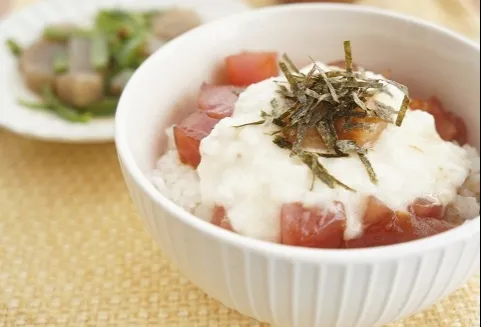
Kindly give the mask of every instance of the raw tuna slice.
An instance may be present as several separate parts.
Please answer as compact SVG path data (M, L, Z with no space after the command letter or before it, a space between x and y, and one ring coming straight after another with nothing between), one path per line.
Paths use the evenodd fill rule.
M204 112L196 111L185 119L179 124L174 127L174 138L181 162L196 168L200 162L201 159L199 149L200 143L202 139L208 136L218 121L218 120L210 117Z
M426 218L443 219L445 212L445 205L436 204L429 200L425 199L418 199L409 207L409 211L414 215L419 218Z
M292 203L283 205L281 213L281 243L289 245L319 248L339 248L342 246L345 227L345 214L344 207L341 203L337 202L333 211L327 211L317 207L307 208L299 203Z
M273 77L278 76L279 72L277 60L277 53L273 52L244 52L239 54L230 56L225 59L226 65L227 76L230 83L237 86L247 86L264 80Z
M231 116L234 110L236 102L240 93L243 89L238 87L226 85L214 85L203 83L201 87L198 99L198 105L200 109L206 112L208 116L216 119L220 119Z
M364 234L358 238L345 241L345 248L361 248L383 246L406 242L438 234L454 227L454 225L437 218L428 217L422 218L406 212L395 212L387 207L386 205L374 197L370 197L368 200L364 217ZM427 207L421 207L418 202L410 206L411 210L423 215L435 215L438 211L438 209L431 211L423 211Z

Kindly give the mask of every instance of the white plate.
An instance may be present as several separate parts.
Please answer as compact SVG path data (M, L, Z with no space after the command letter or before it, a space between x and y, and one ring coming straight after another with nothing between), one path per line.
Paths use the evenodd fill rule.
M22 45L27 45L34 41L40 34L44 26L54 23L68 21L87 26L92 23L92 18L99 9L115 7L137 9L167 8L175 5L195 9L205 22L211 21L225 16L249 10L248 6L239 0L107 0L45 0L5 17L0 26L0 126L22 135L33 138L51 141L78 143L109 142L114 140L114 118L99 118L85 124L70 123L50 113L43 111L35 111L18 105L18 99L33 100L39 100L36 96L26 88L17 69L17 62L5 45L6 39L11 38L16 40Z

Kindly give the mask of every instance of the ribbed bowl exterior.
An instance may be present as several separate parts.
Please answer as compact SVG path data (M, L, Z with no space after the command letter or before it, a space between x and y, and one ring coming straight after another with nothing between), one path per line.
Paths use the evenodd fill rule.
M385 324L412 314L425 308L459 288L477 271L480 262L480 233L468 238L430 252L423 252L392 260L357 263L327 263L320 260L299 260L230 245L203 233L169 214L143 191L128 172L123 170L126 182L135 205L146 224L148 230L165 253L187 278L205 292L225 305L253 318L281 327L371 327Z

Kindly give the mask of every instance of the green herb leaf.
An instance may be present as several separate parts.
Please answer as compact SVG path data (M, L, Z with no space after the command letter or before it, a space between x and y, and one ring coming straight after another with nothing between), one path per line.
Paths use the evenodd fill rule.
M133 38L128 40L119 51L115 56L117 64L122 68L131 68L136 66L137 60L141 53L141 48L146 45L147 39L147 34L143 33L138 33L140 34L134 36Z
M8 39L6 42L6 44L9 49L13 55L17 57L21 56L22 52L22 48L21 47L17 42L12 39Z
M47 110L49 109L45 103L39 102L33 102L22 100L20 100L18 101L19 105L20 105L27 108L35 110Z
M54 112L60 117L74 123L85 123L89 121L92 117L91 113L81 113L74 109L65 105L58 99L50 86L46 85L42 89L42 96L46 104L46 107L50 109Z
M104 34L100 33L94 33L91 38L91 61L96 71L101 71L107 68L109 64L110 55L109 52L109 47L107 38Z
M93 117L94 116L101 117L112 116L116 113L117 105L118 107L119 98L115 97L109 97L97 102L93 103L89 105L84 108L83 109L84 112L91 113Z

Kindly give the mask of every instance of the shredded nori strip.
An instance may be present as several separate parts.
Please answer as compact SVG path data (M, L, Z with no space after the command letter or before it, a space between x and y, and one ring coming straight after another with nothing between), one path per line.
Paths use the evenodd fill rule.
M358 155L361 161L364 165L367 171L371 181L373 184L377 184L378 183L377 176L371 164L366 155L367 154L359 153L358 154Z
M274 143L281 148L286 149L291 149L292 147L292 145L285 137L281 136L276 136L273 141L273 143Z
M397 126L401 126L404 119L406 113L408 109L409 103L410 101L408 96L405 96L402 103L401 109L400 109L396 120L396 124Z
M352 54L351 45L350 41L344 41L345 62L346 71L350 74L352 74L353 70Z
M330 174L325 168L319 161L316 155L311 152L302 151L296 155L307 165L311 168L313 174L322 181L330 188L334 188L338 186L350 191L354 191L354 190Z
M289 57L287 54L283 54L282 58L284 62L288 65L289 69L297 73L299 73L299 70L293 62Z
M234 126L232 126L236 128L243 127L251 125L260 125L265 123L265 120L260 120L258 121L250 122L239 125Z

